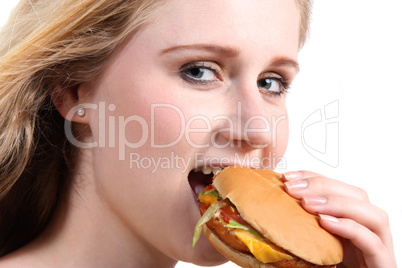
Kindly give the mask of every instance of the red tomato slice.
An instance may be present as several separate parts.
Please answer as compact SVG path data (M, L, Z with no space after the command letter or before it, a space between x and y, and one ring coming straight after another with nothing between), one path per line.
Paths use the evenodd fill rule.
M211 190L216 188L211 184L210 184L204 188L203 191L206 191Z
M234 220L242 224L248 224L240 215L237 210L230 205L228 201L228 205L220 209L220 215L224 222L229 223L230 220ZM201 214L203 214L209 206L209 204L206 204L201 202L200 205ZM215 189L215 187L211 184L210 184L202 191L205 191Z
M248 224L240 215L237 210L236 210L232 207L230 205L223 207L219 210L221 211L221 216L224 222L229 223L230 220L234 220L242 224Z

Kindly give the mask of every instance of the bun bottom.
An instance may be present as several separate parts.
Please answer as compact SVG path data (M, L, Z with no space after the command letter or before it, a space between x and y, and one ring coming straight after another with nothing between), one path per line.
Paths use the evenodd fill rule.
M229 260L238 265L244 268L273 268L278 267L272 264L265 264L259 261L254 257L236 250L227 245L221 240L205 225L203 225L203 230L206 237L214 248L223 255Z

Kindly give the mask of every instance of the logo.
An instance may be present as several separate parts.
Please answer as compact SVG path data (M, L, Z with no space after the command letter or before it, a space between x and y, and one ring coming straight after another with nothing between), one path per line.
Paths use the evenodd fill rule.
M315 111L306 118L303 123L301 129L301 142L306 151L318 160L334 168L339 165L339 100L336 100Z

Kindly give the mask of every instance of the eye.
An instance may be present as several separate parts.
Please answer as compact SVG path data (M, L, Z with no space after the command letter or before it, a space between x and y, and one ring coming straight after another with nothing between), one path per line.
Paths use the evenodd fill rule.
M193 62L195 63L191 63L184 65L181 69L181 74L182 78L189 82L193 83L202 84L212 83L220 80L219 74L218 70L214 66L204 62Z
M262 93L270 95L279 96L286 93L287 92L289 87L289 83L285 81L283 77L276 74L271 74L270 77L262 78L257 81L257 85Z
M282 91L282 85L276 79L268 78L264 78L266 79L262 79L257 82L258 87L263 89L272 93L278 93Z
M201 80L214 80L216 77L213 71L209 70L210 69L195 67L197 68L193 68L185 70L184 73L190 77Z

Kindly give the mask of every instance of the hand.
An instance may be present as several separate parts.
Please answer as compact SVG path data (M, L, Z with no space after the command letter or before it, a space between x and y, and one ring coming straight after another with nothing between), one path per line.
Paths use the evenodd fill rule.
M396 268L396 263L393 251L392 238L388 219L388 215L384 211L370 203L366 192L360 188L307 171L285 172L285 183L287 192L292 196L302 200L302 205L308 212L320 215L320 223L326 230L343 238L344 256L344 261L336 267L381 268Z

